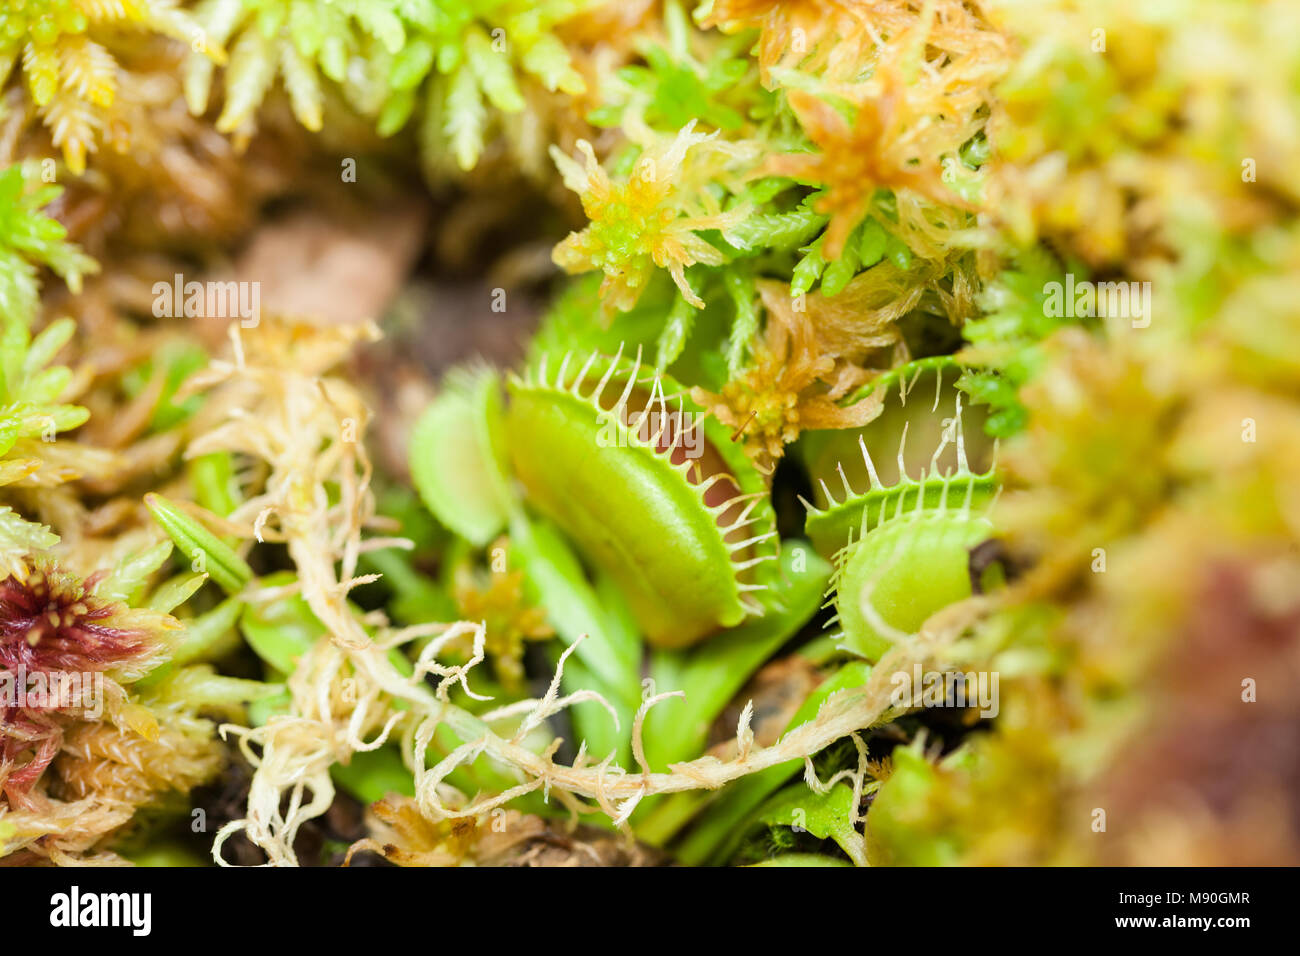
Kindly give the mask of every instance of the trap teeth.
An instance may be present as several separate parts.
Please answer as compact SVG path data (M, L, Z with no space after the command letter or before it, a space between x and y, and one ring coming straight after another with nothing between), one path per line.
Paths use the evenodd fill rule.
M950 359L924 359L885 375L876 388L897 383L898 397L886 418L879 418L853 435L854 448L842 439L830 435L810 455L809 466L821 502L806 505L805 530L820 554L829 558L848 541L851 532L865 533L906 508L948 508L961 499L968 510L982 508L997 490L992 468L982 473L972 471L962 396L944 377L949 368L956 368ZM885 435L897 438L897 451L892 457L895 474L882 477L869 442L876 441L878 454ZM926 374L935 378L934 400L927 395L921 406L907 400ZM929 448L921 466L914 460L909 468L909 442L916 447L918 433ZM946 388L951 396L951 403L942 399ZM950 414L941 418L945 404ZM843 491L831 491L837 483ZM829 479L833 471L839 480ZM836 453L842 445L844 455Z
M724 427L707 417L692 426L703 440L700 456L682 455L688 441L685 414L701 414L681 396L676 403L678 426L669 425L667 395L680 396L680 389L656 373L643 374L639 349L635 361L625 361L622 348L612 359L593 355L579 366L575 357L566 354L553 378L540 371L537 382L512 382L506 429L513 468L526 492L526 502L560 527L592 566L602 569L618 584L649 643L663 647L685 647L763 610L752 595L762 592L780 549L766 483L741 450L727 443ZM647 427L643 438L642 402L662 413L658 428ZM715 499L727 482L736 492L720 502ZM598 372L601 377L590 390L583 384ZM606 408L607 397L618 388L617 400Z
M875 467L874 462L868 450L863 435L858 435L858 444L862 454L864 463L869 475L871 489L881 489L883 487Z

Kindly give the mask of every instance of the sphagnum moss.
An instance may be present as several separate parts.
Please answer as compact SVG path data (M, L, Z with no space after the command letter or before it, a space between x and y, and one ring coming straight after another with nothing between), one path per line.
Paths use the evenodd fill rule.
M1205 692L1207 674L1276 669L1297 645L1297 255L1300 134L1295 13L1287 4L936 2L499 3L18 0L0 20L0 600L0 677L87 671L106 689L101 712L26 693L0 702L0 855L22 862L115 861L169 845L192 790L240 760L252 767L244 812L190 843L216 860L301 864L305 836L337 800L374 804L357 852L376 848L401 866L530 860L561 814L598 815L648 844L611 856L592 828L571 839L616 862L821 863L1294 862L1300 850L1278 815L1250 815L1291 779L1253 723ZM394 392L426 371L367 374L363 351L382 315L328 328L262 311L248 327L159 315L148 290L184 271L217 276L279 198L327 210L344 190L379 209L404 190L440 204L439 247L474 238L484 274L569 273L528 348L445 375L432 405ZM944 723L928 710L960 701L897 691L897 675L1004 674L998 707ZM717 725L752 673L786 653L822 680L793 703L735 700L736 726ZM327 247L306 275L237 274L236 283L328 283L345 270ZM1244 770L1185 757L1189 732L1223 752L1265 754ZM1113 835L1081 841L1087 807L1123 807ZM477 329L528 296L491 280ZM1242 779L1243 797L1210 806L1207 780ZM1097 293L1064 309L1048 305L1054 281ZM1294 706L1270 701L1265 722L1294 722ZM793 832L804 810L816 841Z

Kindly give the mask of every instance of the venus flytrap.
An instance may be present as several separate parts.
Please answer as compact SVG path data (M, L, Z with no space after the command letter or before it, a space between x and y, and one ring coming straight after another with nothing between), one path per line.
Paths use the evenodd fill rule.
M836 548L832 598L847 648L874 662L897 641L909 639L933 613L970 595L982 582L971 581L970 550L993 535L993 525L984 514L997 488L992 468L983 475L969 467L960 395L955 396L952 417L943 418L938 410L944 393L944 376L953 366L949 360L933 360L898 370L875 385L882 389L897 382L900 392L890 411L858 435L860 466L870 480L861 491L854 491L842 460L833 465L845 491L837 501L822 477L820 481L822 508L808 504L807 529L823 549ZM882 480L867 443L868 435L876 445L899 433L896 469ZM929 462L910 474L905 451L909 428L918 425L914 443L939 435ZM934 379L933 405L927 405L928 379ZM951 446L951 464L942 460Z
M876 394L885 402L880 417L859 431L823 432L809 436L800 450L813 480L815 504L806 501L805 530L822 555L830 557L854 535L860 536L904 508L938 507L941 498L955 507L969 495L973 507L988 503L998 488L991 461L983 472L970 462L991 459L987 445L976 432L968 441L967 419L980 419L964 408L953 387L962 371L947 355L908 363L878 377L849 400L858 402ZM939 410L951 401L953 413L950 417Z
M646 371L637 358L629 362L619 354L612 358L567 356L553 372L546 365L511 383L511 403L507 423L512 462L531 504L558 524L588 558L618 582L651 646L684 647L762 610L753 595L767 588L763 564L776 559L775 532L764 480L715 423L708 420L691 428L702 428L706 444L698 461L683 452L686 434L669 420L667 392L676 390L671 381ZM659 429L645 440L629 424L629 414L660 410ZM612 430L621 440L603 448L601 436ZM683 398L673 404L686 409Z
M608 612L621 604L625 587L608 591L600 602L564 543L549 526L518 514L511 521L511 554L518 557L527 580L563 638L576 645L577 655L566 674L566 686L600 690L622 713L617 727L595 705L581 705L574 711L580 738L595 757L613 751L626 757L627 733L638 699L639 628L633 615L623 622ZM690 712L699 716L688 721L701 735L745 678L777 645L785 642L816 608L829 568L801 549L797 572L791 564L784 573L805 584L781 588L782 599L772 598L773 607L752 622L718 635L692 654L661 655L651 671L667 687L689 684ZM555 385L571 385L573 398L592 387L583 383L601 374L607 383L592 390L595 397L585 414L591 424L575 419L575 436L597 424L608 403L600 398L614 377L630 396L615 403L609 422L619 424L631 417L625 406L637 383L636 364L625 370L618 361L593 357L571 381L565 369L577 363L566 359ZM704 741L694 733L683 739L674 721L674 733L668 733L660 716L664 706L650 714L647 728L659 728L646 752L653 765L696 753ZM608 458L636 453L631 434L627 442L593 443L594 454ZM540 440L534 428L513 431L512 454L518 459L520 442ZM615 584L614 566L601 562L597 588ZM429 437L416 440L416 457L430 455ZM658 386L652 378L645 407L653 407ZM472 409L460 406L455 413L468 416ZM539 501L532 495L525 500L533 506ZM577 642L582 635L592 635L595 639Z
M646 795L712 786L815 752L844 734L844 727L858 727L877 718L889 704L881 686L860 687L852 700L836 701L778 747L752 751L743 761L696 761L670 773L629 773L591 765L588 750L571 767L555 763L551 751L524 745L503 727L497 733L490 718L528 713L521 730L536 731L566 705L593 697L557 699L561 676L545 699L501 705L500 714L479 716L445 698L437 704L426 687L403 683L402 670L387 659L382 649L365 642L365 624L350 611L346 622L327 605L318 601L311 610L330 615L330 628L348 627L359 632L355 641L343 644L317 637L298 658L290 679L295 704L308 712L289 720L271 721L242 733L244 740L263 744L261 755L254 754L267 789L256 791L254 803L267 806L270 823L251 817L227 828L226 834L247 826L259 843L283 854L302 815L278 819L273 808L292 767L309 774L313 792L329 792L329 772L338 746L354 752L359 744L329 736L342 732L333 716L339 701L331 693L328 713L317 713L325 698L301 692L304 687L327 686L333 689L344 679L360 680L365 702L376 701L379 687L399 698L388 719L404 719L405 708L412 707L418 745L409 762L417 770L416 791L419 804L433 820L471 813L546 789L565 800L594 799L612 815L627 816ZM634 447L632 442L599 443L601 416L627 430L626 416L610 412L636 410L626 404L639 382L646 388L644 408L657 396L667 402L657 378L639 366L594 357L582 368L575 359L562 363L554 378L548 373L531 380L539 414L554 404L570 408L571 400L586 408L581 416L559 415L559 432L583 460L590 457L611 459L605 466L615 467L625 457L632 478L646 470L654 478L667 480L647 454L663 454L656 439L653 449ZM487 792L479 800L449 805L439 787L482 756L511 768L521 782L512 787ZM701 516L687 498L688 521L717 535L717 520L707 509ZM642 719L631 727L632 753L639 762L645 756ZM535 443L529 455L557 451L532 430L520 429L519 433ZM313 555L300 548L292 553L300 568L315 569ZM598 376L621 387L604 402L604 385L585 382ZM264 375L267 390L285 388L285 375ZM435 672L457 679L458 687L466 674L439 664ZM421 651L422 669L433 662L424 656L439 650L430 643ZM608 633L615 635L636 635L625 623ZM262 425L275 420L273 412L252 417ZM449 731L453 736L451 751L443 750L442 736ZM901 655L929 653L923 647L899 649ZM453 680L443 680L438 693L449 694ZM301 441L299 429L284 435L284 440ZM754 548L763 541L746 540L735 543ZM689 491L689 477L673 472ZM529 494L525 506L535 505L538 497ZM613 806L614 799L623 804L622 813ZM373 710L368 720L382 719ZM457 631L446 639L458 638L463 631ZM525 537L512 528L513 538ZM315 801L311 812L321 812ZM576 644L584 648L590 638Z
M855 541L851 540L836 557L836 573L832 583L836 619L847 648L873 662L895 644L910 639L934 613L973 594L969 554L975 546L993 536L994 526L988 519L971 512L969 499L953 504L942 494L936 507L902 511L903 500L899 498L900 510Z

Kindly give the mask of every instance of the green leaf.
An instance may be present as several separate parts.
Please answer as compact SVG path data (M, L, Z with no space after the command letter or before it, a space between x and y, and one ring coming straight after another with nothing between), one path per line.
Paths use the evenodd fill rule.
M787 853L751 865L751 867L842 867L849 868L853 865L846 861L814 853Z
M859 233L857 253L861 268L866 269L875 265L885 256L888 246L889 235L875 218L868 218L859 228Z
M572 65L572 58L568 49L560 39L552 34L544 34L526 50L521 61L525 70L539 78L549 91L559 91L576 96L586 91L586 85L581 75Z
M911 250L904 242L892 234L887 237L885 254L900 271L906 272L911 269L912 255Z
M767 797L803 768L803 762L796 759L766 769L735 782L704 812L678 850L678 858L689 866L724 861L731 856L746 831L745 822ZM870 675L871 667L866 661L854 660L844 664L832 675L818 685L801 706L785 729L787 733L814 718L823 704L834 694L864 686Z
M195 499L198 504L219 517L228 517L238 507L242 498L234 471L233 457L227 452L214 452L191 459L188 471L190 480L195 490Z
M506 483L503 450L500 443L501 398L495 374L486 370L453 377L420 417L412 431L409 447L409 463L413 482L425 506L447 528L479 547L485 546L506 527L512 499Z
M222 112L216 123L217 131L225 133L233 132L246 122L261 104L273 81L279 61L274 40L258 29L245 29L231 50L226 79L226 97Z
M64 346L70 341L76 330L76 323L73 319L65 317L53 322L38 334L27 348L22 368L23 375L32 376L47 366Z
M327 632L301 592L270 601L244 604L240 614L239 627L248 644L274 673L291 674L300 658L310 650ZM259 579L260 585L267 588L287 587L297 581L292 572L277 572ZM398 648L392 648L387 658L404 677L413 673L414 667ZM359 617L361 610L349 602L349 608Z
M794 539L783 542L781 558L782 575L775 580L763 614L716 635L697 647L676 651L654 651L651 660L651 673L658 691L683 690L685 699L665 700L650 711L646 719L646 753L652 769L661 770L678 760L690 759L702 753L712 723L758 667L783 644L790 640L820 607L830 575L830 566L815 554L807 542Z
M218 660L238 649L242 643L235 627L244 606L241 600L229 598L206 613L184 622L184 629L173 647L170 659L152 671L133 686L143 689L156 685L181 666Z
M727 347L727 364L729 377L735 378L744 366L746 356L759 329L759 315L756 284L752 274L735 268L724 271L724 284L736 310Z
M753 252L795 249L809 241L828 222L827 217L816 213L810 209L801 207L784 213L758 214L748 217L726 234L725 239L743 250Z
M265 725L272 716L289 714L292 704L292 697L287 691L276 695L260 698L249 704L248 713L251 726L258 727Z
M167 560L173 549L172 541L162 541L148 548L130 555L118 562L108 575L100 580L95 588L96 594L108 600L128 601Z
M667 368L681 356L694 323L696 308L679 295L675 300L669 312L657 345L656 367L661 371Z
M547 520L527 518L520 512L510 518L511 559L517 559L528 584L530 601L546 608L548 620L564 643L572 645L581 635L587 635L574 654L623 700L638 701L640 695L639 672L640 642L628 643L626 625L617 621L611 627L602 603L586 576L577 557L563 536Z
M858 271L860 263L856 245L850 244L843 249L839 258L828 264L821 276L821 292L827 296L836 296L844 289Z
M155 691L162 697L182 700L196 711L241 707L253 701L274 699L285 692L285 685L231 677L219 674L207 664L176 670L156 686Z
M778 793L759 813L760 822L772 826L797 827L820 839L833 839L858 866L867 865L861 836L855 828L852 820L854 792L852 786L843 782L835 784L827 793L818 794L801 781Z
M285 39L280 42L281 63L280 67L294 116L303 127L314 132L321 131L323 120L323 96L314 63L299 51L292 41Z
M325 75L336 83L342 83L346 80L348 57L347 47L343 38L337 35L326 35L322 42L319 58L320 66Z
M247 604L242 607L239 619L239 628L246 641L256 654L277 673L292 674L299 659L313 647L318 639L326 633L324 627L312 612L306 600L299 594L268 602Z
M417 98L414 90L401 90L391 95L385 103L380 112L376 125L377 132L383 137L389 137L401 130L409 120L414 110Z
M452 150L461 169L467 171L475 166L483 148L483 135L486 122L486 113L475 77L468 65L461 65L451 76L446 88L443 131L452 144Z
M165 613L170 613L191 597L207 579L207 573L187 573L177 575L160 585L149 598L147 606L151 609Z
M519 112L524 108L525 102L516 84L508 55L493 49L492 42L482 30L475 29L468 32L464 38L467 62L477 83L493 106L505 112Z
M413 90L428 74L434 65L435 51L433 45L423 38L417 38L409 43L398 52L394 59L389 81L394 91Z
M821 249L824 238L824 234L816 239L811 245L805 248L805 254L794 268L791 283L791 295L795 297L807 294L818 280L827 266L826 260L822 257Z
M242 590L253 578L252 569L231 547L219 539L190 515L160 495L150 493L145 496L144 503L157 523L168 535L183 554L192 560L202 559L204 569L219 586L229 594L235 594Z
M289 10L288 23L289 34L295 46L304 57L315 58L323 43L325 32L311 0L293 0Z
M412 772L406 767L400 754L394 747L382 747L376 750L354 752L347 763L334 763L330 769L331 776L340 787L357 799L366 804L372 804L393 793L410 797L414 795L414 780Z

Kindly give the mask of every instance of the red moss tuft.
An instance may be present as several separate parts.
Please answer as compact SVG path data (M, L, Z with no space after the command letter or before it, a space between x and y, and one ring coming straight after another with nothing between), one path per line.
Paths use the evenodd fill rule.
M25 805L28 791L59 752L63 742L63 726L57 714L0 703L0 788L12 805Z
M114 618L122 608L119 604L95 597L79 577L53 568L36 568L23 581L12 576L0 582L0 666L13 671L101 671L124 664L135 663L155 652L156 643L146 630L114 626Z

